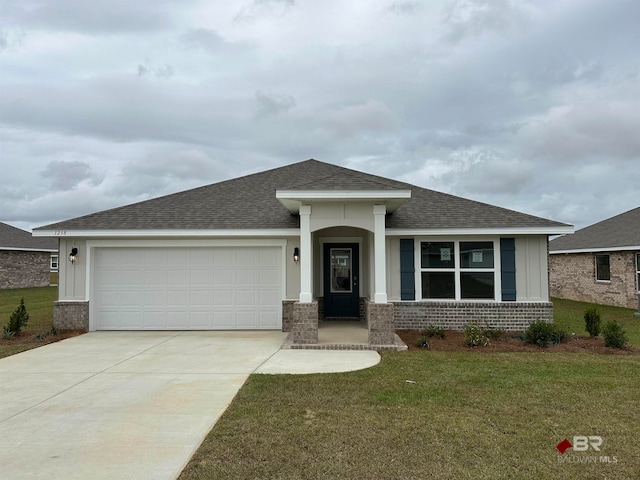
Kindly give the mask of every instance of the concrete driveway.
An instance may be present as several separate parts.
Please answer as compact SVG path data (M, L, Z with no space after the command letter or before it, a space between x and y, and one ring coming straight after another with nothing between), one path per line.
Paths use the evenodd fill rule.
M279 332L253 332L95 332L72 338L0 360L0 476L4 479L175 479L251 373L305 373L356 370L378 364L379 354L368 351L303 351L279 350L286 334Z

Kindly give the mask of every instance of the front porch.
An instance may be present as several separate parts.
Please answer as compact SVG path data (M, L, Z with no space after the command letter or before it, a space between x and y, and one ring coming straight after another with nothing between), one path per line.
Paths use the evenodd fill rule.
M280 348L288 349L342 350L396 350L400 351L407 350L407 346L394 332L394 344L374 345L369 342L369 329L366 321L348 320L326 320L318 322L317 338L317 342L312 344L306 344L294 343L292 331Z

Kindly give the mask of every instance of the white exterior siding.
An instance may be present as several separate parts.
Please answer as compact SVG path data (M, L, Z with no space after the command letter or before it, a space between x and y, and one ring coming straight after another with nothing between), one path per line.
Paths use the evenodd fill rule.
M516 237L516 279L517 301L549 301L548 265L547 244L547 236L528 236L526 237Z

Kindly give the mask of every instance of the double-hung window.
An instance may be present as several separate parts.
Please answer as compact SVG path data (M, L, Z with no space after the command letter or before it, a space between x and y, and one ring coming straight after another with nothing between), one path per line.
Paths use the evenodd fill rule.
M639 295L640 293L640 253L637 253L636 256L636 263L637 283L637 288Z
M482 300L496 300L496 262L494 254L495 246L493 241L421 241L420 269L421 291L423 299Z
M50 258L50 270L52 271L56 271L58 270L58 266L59 256L57 255L51 255Z
M596 266L596 281L610 281L610 258L609 254L595 254Z

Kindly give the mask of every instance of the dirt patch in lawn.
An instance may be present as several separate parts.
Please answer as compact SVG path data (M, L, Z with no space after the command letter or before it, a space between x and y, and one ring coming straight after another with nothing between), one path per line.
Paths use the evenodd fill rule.
M437 336L427 338L430 344L429 350L440 351L475 351L498 352L538 352L561 353L593 353L627 355L640 354L640 348L627 344L624 349L610 348L605 346L603 337L577 336L573 335L566 338L559 344L543 347L524 342L519 338L524 334L520 332L509 332L503 333L496 339L489 340L489 345L482 347L469 347L465 345L464 333L459 331L447 330L443 339ZM425 350L415 345L423 335L417 330L400 330L395 331L407 345L410 350Z

